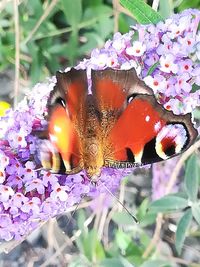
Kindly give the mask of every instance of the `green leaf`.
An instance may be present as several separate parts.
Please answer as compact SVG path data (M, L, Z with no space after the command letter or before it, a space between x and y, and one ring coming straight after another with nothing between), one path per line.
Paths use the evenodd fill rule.
M200 175L198 165L198 159L196 155L194 153L189 159L186 165L185 177L184 181L186 192L188 196L191 201L195 202L197 199L198 188L199 180L198 180Z
M156 212L152 213L148 212L141 220L139 218L139 223L140 227L144 227L154 224L156 220L157 214Z
M173 9L172 5L172 1L170 0L160 0L159 5L159 11L162 16L162 17L166 19L166 18L170 17L170 16L172 13Z
M169 262L168 261L160 260L149 260L145 261L142 265L139 266L142 267L162 267L169 266Z
M99 267L112 267L110 266L119 267L124 267L124 264L121 262L120 262L119 258L112 258L110 259L108 258L104 260L99 264Z
M86 21L96 18L97 21L99 21L105 18L106 17L108 17L112 15L113 13L113 9L106 5L100 5L98 6L89 6L85 11L83 16L83 20L82 20L83 22Z
M81 267L79 266L83 267L87 267L90 266L90 263L87 258L83 255L79 254L77 257L73 257L73 260L66 266L71 267Z
M80 46L79 50L79 54L81 55L89 53L92 49L98 46L103 46L103 41L98 34L97 34L93 32L86 32L84 35L85 39L86 37L86 42L82 45Z
M156 217L157 217L157 213L155 212L152 213L148 211L149 205L149 201L147 197L146 200L145 198L138 209L136 216L139 222L140 227L145 227L154 223L155 223Z
M148 71L147 76L152 74L153 72L157 67L160 63L159 61L155 63L148 69Z
M136 267L130 263L126 258L122 257L120 257L120 260L123 265L123 267Z
M59 44L54 44L50 47L49 47L48 51L50 54L59 55L64 55L66 53L66 49L67 47L66 43L57 43Z
M32 61L30 71L31 81L34 83L38 82L41 76L42 70L41 71L42 66L42 62L41 61L42 57L40 57L39 51L39 47L34 43L32 42L28 44L29 52L31 56L32 54Z
M129 243L127 248L126 249L126 256L129 257L142 257L143 251L143 246L139 245L141 244L145 245L141 242L140 244L141 239L138 243L138 239L135 236L136 233L134 233L134 238L136 239L134 242L133 238L131 238L130 243ZM131 237L133 236L130 236L130 233L125 234L128 235ZM140 239L139 235L138 238Z
M102 41L101 42L100 46L102 46L106 38L108 38L111 33L113 33L113 18L111 17L113 14L113 10L108 6L104 5L100 5L98 6L91 6L89 7L85 10L82 23L84 23L88 21L91 21L91 23L87 25L85 25L85 28L91 31L91 29L94 30L95 34L97 34Z
M200 203L193 203L192 206L192 212L193 216L199 225L200 225Z
M137 218L139 221L146 215L149 204L149 202L148 198L145 198L140 205L137 212Z
M101 243L99 243L101 242L97 240L96 244L95 255L96 253L95 258L95 259L99 260L97 261L104 259L106 257L105 254L104 249Z
M83 5L84 7L89 6L97 6L101 5L103 0L86 0L88 1L83 1Z
M43 14L44 10L42 6L42 2L39 0L34 1L30 0L29 0L27 4L27 6L30 10L31 8L31 13L34 14L39 17Z
M121 225L132 225L134 222L135 224L135 222L131 216L125 211L121 211L123 212L118 212L114 213L114 216L113 214L112 219L116 224Z
M185 10L183 9L194 8L199 8L199 0L193 0L187 1L189 0L183 0L180 5L178 9L180 11Z
M66 19L71 26L76 27L81 20L82 16L82 0L61 0L62 5L63 9Z
M101 260L105 258L105 255L103 247L98 239L96 230L94 229L93 229L86 235L85 236L83 242L84 251L84 255L91 261L97 260Z
M97 239L96 236L97 234L95 230L93 229L92 231L88 232L87 237L86 235L83 241L84 250L84 254L88 259L90 261L94 260L93 259L93 257L95 249L95 244Z
M116 234L116 240L118 247L122 250L126 250L131 242L131 237L120 230L118 230Z
M200 110L199 109L195 109L193 113L194 114L194 118L200 120ZM199 87L199 86L196 86L198 91Z
M82 231L83 237L85 233L86 234L87 231L85 225L84 227L85 220L86 222L86 217L84 209L80 209L78 212L78 216L77 221L78 229L79 229Z
M120 0L120 3L133 14L138 23L145 24L155 24L164 19L162 17L158 12L155 11L147 4L142 0Z
M171 195L168 195L151 203L150 208L149 208L151 212L156 211L156 212L160 212L176 210L182 209L187 207L188 205L188 200L187 200L184 198Z
M70 38L67 44L67 50L66 48L67 54L67 56L69 60L70 65L74 65L76 63L76 59L79 53L78 44L78 33L77 31L73 31L70 35Z
M114 25L113 19L107 16L100 20L99 21L95 26L94 28L98 35L99 34L104 41L109 35L109 34L113 33L113 29Z
M128 23L127 18L128 17L124 14L120 13L119 18L118 25L119 23L119 32L123 33L127 33L129 31L130 27L129 25L131 24ZM133 21L132 23L131 25L133 25Z
M182 248L186 237L187 231L187 230L189 227L190 223L192 219L192 213L191 209L188 209L182 217L178 223L177 228L175 242L176 249L179 255L181 254Z

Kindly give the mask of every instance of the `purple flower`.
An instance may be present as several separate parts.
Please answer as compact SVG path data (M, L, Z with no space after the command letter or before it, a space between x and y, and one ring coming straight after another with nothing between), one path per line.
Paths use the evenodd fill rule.
M15 174L13 174L8 176L7 177L7 181L8 185L15 188L15 187L19 189L21 189L23 186L23 178Z
M32 179L37 177L37 174L35 170L34 172L35 166L34 162L30 161L28 161L26 162L21 174L24 175L25 182L26 181L32 180Z
M2 202L6 202L8 201L10 197L14 195L14 193L13 189L9 186L4 185L0 185L0 201Z
M32 214L36 216L37 215L39 214L40 210L40 206L41 202L39 198L37 197L33 197L33 198L26 202L22 205L21 210L26 213L28 213L32 212Z
M172 173L172 171L176 165L178 158L174 158L160 163L154 164L152 169L153 171L152 190L152 199L155 200L160 198L166 195L166 188ZM178 188L177 183L173 188L173 193L177 192Z
M40 194L44 194L45 190L45 188L43 184L42 180L41 180L37 178L33 179L32 179L25 184L26 190L26 192L29 192L35 190Z
M7 214L0 214L0 239L3 239L7 241L11 240L13 237L10 231L9 226L13 225L12 224L12 221L9 215Z
M71 189L67 186L62 186L58 183L57 183L53 185L53 191L51 193L50 197L55 200L59 199L61 201L66 201L68 198L68 193L70 190Z
M160 70L163 72L168 73L172 73L176 74L178 71L178 66L175 62L175 58L172 54L168 54L166 55L162 55L160 58Z
M182 75L185 71L185 73L192 73L193 69L193 63L191 59L184 59L186 60L179 61L179 71Z
M146 45L143 43L138 41L134 41L131 47L127 47L126 49L126 53L131 56L140 57L143 55L146 49Z
M47 148L44 152L48 161L49 152L53 149L49 141L42 143L31 132L43 129L48 125L46 119L48 98L56 83L56 78L52 77L45 83L38 83L15 110L8 111L4 117L0 118L0 135L1 139L0 164L0 238L5 240L18 239L30 232L38 226L40 221L44 221L65 211L70 207L80 201L84 195L94 198L96 202L101 194L108 195L108 190L114 192L118 189L122 178L131 173L132 169L123 170L119 169L102 168L101 176L96 186L92 185L86 176L84 170L77 174L69 175L56 175L44 170L40 170L40 160L37 153L40 142ZM93 50L89 59L85 59L77 65L76 69L86 69L89 87L87 91L91 93L91 69L101 70L109 67L126 70L134 67L139 77L145 81L154 91L155 95L160 103L177 114L184 114L190 112L200 105L200 90L196 88L200 83L200 66L198 62L194 62L195 57L200 58L200 35L198 29L200 17L200 10L188 10L175 15L163 22L160 22L156 25L135 25L128 34L115 33L113 40L108 40L103 48ZM153 165L153 200L164 195L169 176L175 160ZM105 197L103 205L110 206L107 200L111 197ZM163 164L167 164L164 169Z
M46 186L47 188L48 184L52 186L52 187L56 184L58 183L58 179L56 175L51 173L51 172L43 170L42 169L41 173L43 176L43 182L44 186Z
M28 202L29 198L28 200L28 197L26 197L21 193L17 193L13 195L11 199L11 204L18 208L21 208L23 204Z
M3 151L0 151L0 184L1 184L5 181L6 175L5 168L8 166L9 162L9 157L7 157Z
M44 220L48 220L47 219L56 215L57 215L58 205L59 207L59 202L56 202L55 199L53 199L49 197L45 200L44 201L41 206L41 213L43 217L42 219Z
M160 92L166 93L165 92L167 85L167 81L165 77L160 74L158 74L153 77L151 76L150 75L145 77L144 80L144 81L149 87L153 89L155 95L156 94Z
M188 73L184 72L181 74L183 75L177 76L177 80L174 88L177 94L177 95L183 93L183 94L185 93L189 93L192 89L192 85L187 81L190 79L190 75Z
M22 128L19 132L15 130L13 130L9 132L7 137L9 142L10 146L15 149L19 147L21 147L22 148L27 146L27 143L25 139L26 133L22 131L24 130Z

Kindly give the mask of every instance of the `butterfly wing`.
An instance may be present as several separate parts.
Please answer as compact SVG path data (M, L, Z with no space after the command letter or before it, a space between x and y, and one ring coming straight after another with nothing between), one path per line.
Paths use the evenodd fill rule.
M152 90L143 82L139 79L136 73L135 69L125 70L116 70L109 68L103 70L92 70L91 76L92 80L92 93L97 103L96 103L101 113L102 112L108 110L115 110L122 111L127 105L127 103L131 97L133 97L138 94L148 94L152 95Z
M111 156L105 158L105 164L109 166L115 166L120 167L120 162L122 167L127 166L123 163L130 163L128 166L147 164L166 159L179 153L190 146L196 137L197 133L193 126L190 115L176 116L170 111L165 110L162 106L158 104L151 89L145 85L145 83L139 79L134 69L128 71L107 69L102 71L93 71L92 76L92 82L93 86L92 90L94 95L103 119L107 121L108 130L106 139L113 152ZM113 116L111 120L108 117ZM103 129L105 124L103 122Z
M57 82L55 87L50 95L48 106L49 115L48 118L48 140L43 143L41 154L42 165L56 173L72 173L77 172L82 168L81 163L80 140L78 128L80 120L84 120L84 107L87 94L87 80L86 71L71 69L68 73L62 73L58 72L56 76Z
M189 147L193 142L197 135L196 131L193 126L191 120L191 115L179 116L175 115L171 112L166 110L160 105L157 102L154 96L137 95L128 105L115 124L110 133L109 138L115 152L114 157L116 160L133 162L137 164L147 164L167 159L180 153Z

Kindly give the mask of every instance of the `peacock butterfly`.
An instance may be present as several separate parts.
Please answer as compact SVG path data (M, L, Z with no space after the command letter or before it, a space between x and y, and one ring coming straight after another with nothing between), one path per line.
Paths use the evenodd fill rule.
M46 141L42 142L41 155L41 161L44 168L49 169L56 173L64 173L69 174L76 173L83 169L85 170L89 178L93 181L97 181L103 166L114 168L126 168L148 164L164 160L177 155L187 149L194 141L198 134L191 121L191 114L183 115L174 115L172 111L165 110L156 100L152 90L143 81L138 78L135 69L125 70L115 70L108 68L104 70L92 70L91 75L92 86L91 89L91 94L88 94L88 85L86 71L73 69L65 73L57 72L57 82L49 97L48 108L49 112L48 117L48 128L45 134Z

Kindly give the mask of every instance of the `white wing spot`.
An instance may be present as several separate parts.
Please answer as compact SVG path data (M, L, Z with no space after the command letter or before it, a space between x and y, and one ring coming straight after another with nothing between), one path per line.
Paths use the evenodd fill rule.
M148 114L145 119L146 122L149 122L150 120L150 116Z
M59 132L61 132L61 128L59 126L55 125L54 127L54 131L58 133Z

